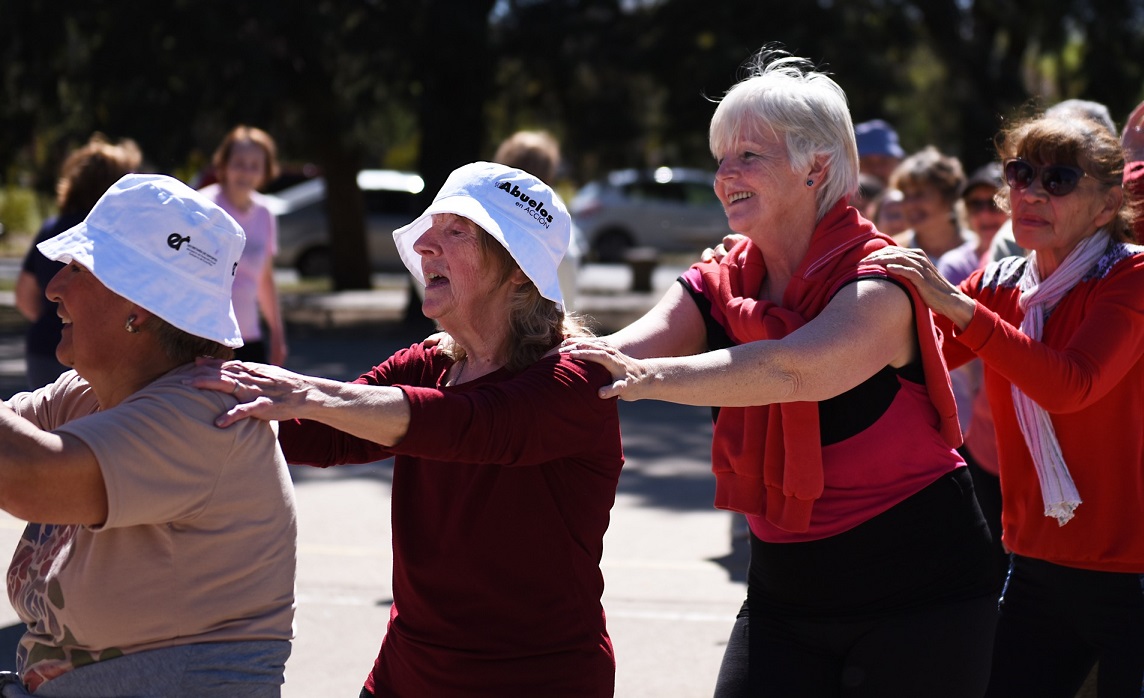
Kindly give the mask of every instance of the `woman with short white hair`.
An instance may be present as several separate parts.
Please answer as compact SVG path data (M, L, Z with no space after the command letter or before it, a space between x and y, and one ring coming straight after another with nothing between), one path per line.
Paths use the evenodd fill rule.
M862 260L869 252L893 244L847 203L858 184L857 151L845 94L834 81L799 58L766 53L719 104L710 126L710 149L719 163L715 186L732 230L745 236L722 260L693 266L649 314L611 337L567 344L572 356L601 362L611 370L613 381L600 396L718 406L713 447L717 507L747 514L752 543L747 598L726 650L716 696L978 696L987 679L996 600L989 585L989 534L974 497L971 479L955 449L961 438L949 381L928 311L910 289Z

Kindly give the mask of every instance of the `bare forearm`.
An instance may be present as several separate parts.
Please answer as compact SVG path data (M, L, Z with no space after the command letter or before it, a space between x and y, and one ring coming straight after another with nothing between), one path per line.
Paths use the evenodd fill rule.
M646 314L628 326L610 335L601 338L610 345L635 358L678 356L700 353L705 349L706 333L702 316L694 301L689 297L680 284L674 284L660 301Z
M386 446L394 446L406 435L410 421L410 408L403 392L398 388L387 386L365 386L321 379L314 384L296 417L321 422L348 434Z
M684 357L646 359L640 364L647 369L647 375L638 381L638 388L632 395L632 399L653 399L682 404L703 406L740 407L789 401L797 398L799 382L795 373L782 367L781 350L777 342L760 342Z

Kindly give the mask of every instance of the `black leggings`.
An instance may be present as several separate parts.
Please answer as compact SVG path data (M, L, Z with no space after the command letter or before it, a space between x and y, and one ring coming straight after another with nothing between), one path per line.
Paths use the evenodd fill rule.
M969 474L962 468L943 477L901 504L852 530L824 540L792 544L770 544L753 537L747 599L728 642L715 691L716 698L783 696L846 698L912 696L963 698L983 695L988 679L997 601L991 577L990 535L975 500Z
M1001 602L989 697L1027 696L1073 698L1098 660L1098 692L1099 698L1139 698L1144 692L1144 576L1136 574L1101 572L1066 567L1015 554Z

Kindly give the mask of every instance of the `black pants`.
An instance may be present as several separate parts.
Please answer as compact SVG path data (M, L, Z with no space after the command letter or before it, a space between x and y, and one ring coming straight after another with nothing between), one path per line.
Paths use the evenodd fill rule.
M988 697L1027 696L1073 698L1098 660L1098 691L1099 698L1138 697L1144 694L1144 575L1102 572L1065 567L1015 554L1001 601L992 672Z
M982 696L988 680L997 598L993 590L989 532L974 497L970 475L963 468L941 478L916 495L851 531L823 540L792 544L770 544L753 537L747 599L728 643L715 692L716 698L770 697L837 698L916 696L960 698Z
M996 580L996 588L999 594L1009 569L1009 554L1005 551L1001 541L1002 535L1001 515L1002 501L998 476L983 470L971 452L963 445L958 451L966 462L973 481L974 489L979 505L993 537L992 550L995 558Z

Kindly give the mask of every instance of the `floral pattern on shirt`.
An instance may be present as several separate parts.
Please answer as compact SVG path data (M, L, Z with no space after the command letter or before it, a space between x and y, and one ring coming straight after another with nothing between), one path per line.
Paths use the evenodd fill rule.
M10 602L29 630L21 640L17 653L17 666L27 688L33 692L45 682L80 666L123 655L116 647L94 652L80 648L71 630L59 622L56 610L65 608L66 600L58 580L59 572L68 564L76 534L80 527L75 525L28 524L14 554L7 576Z

